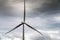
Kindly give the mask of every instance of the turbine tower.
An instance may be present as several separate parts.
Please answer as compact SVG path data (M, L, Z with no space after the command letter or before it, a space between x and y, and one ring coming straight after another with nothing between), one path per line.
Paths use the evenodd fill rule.
M25 2L27 1L24 0L24 13L23 18L23 22L20 22L22 23L18 25L14 28L6 33L4 34L7 34L16 29L22 25L23 25L23 38L21 39L25 40L25 25L34 30L40 34L43 35L43 34L31 26L25 22L26 16L26 3Z

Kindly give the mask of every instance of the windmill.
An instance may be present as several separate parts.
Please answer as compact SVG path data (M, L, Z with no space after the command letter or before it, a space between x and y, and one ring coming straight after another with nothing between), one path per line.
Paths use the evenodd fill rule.
M21 39L25 40L25 25L34 30L40 34L43 35L43 34L31 26L25 22L26 16L26 9L25 0L24 1L24 11L23 22L20 22L22 23L16 26L16 27L4 34L7 34L16 29L22 25L23 25L23 38Z

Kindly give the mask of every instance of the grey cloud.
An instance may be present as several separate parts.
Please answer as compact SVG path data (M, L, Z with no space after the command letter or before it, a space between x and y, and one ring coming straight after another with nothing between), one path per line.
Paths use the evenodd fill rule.
M33 40L51 40L51 38L47 35L41 36L37 35L31 38Z
M32 12L29 14L31 16L32 15L32 17L39 16L41 17L41 16L44 16L45 17L45 16L54 16L58 14L58 15L60 14L60 1L59 0L38 0L38 2L35 3L35 6L33 6L34 8L32 8L33 9ZM42 1L40 2L40 1ZM42 3L41 3L42 2Z
M36 0L32 0L32 1L30 0L30 2L33 2L33 6L32 6L33 7L32 10L30 12L29 11L27 15L28 17L37 17L38 16L38 17L44 17L45 18L45 17L53 17L53 16L60 15L60 1L59 0L37 0L37 1ZM34 1L34 2L33 1ZM31 4L32 5L32 4Z
M50 27L46 27L49 29L54 30L60 30L60 23L49 23L48 26Z
M43 36L35 35L30 38L33 40L60 40L60 39L54 38L52 38L46 34ZM44 37L44 38L43 39L43 37Z
M31 16L32 15L32 17L35 17L35 16L41 16L42 15L42 16L45 16L45 15L51 15L52 14L54 15L55 14L59 13L60 10L60 6L59 5L60 5L60 1L59 0L26 0L26 2L31 3L32 10L28 13L28 16ZM17 2L23 2L23 0L3 0L2 2L0 1L1 2L1 5L0 6L2 6L1 10L0 11L5 12L3 13L4 15L10 15L11 16L11 15L14 16L15 15L15 16L19 16L19 14L17 15L17 14L13 14L13 12L11 13L11 10L13 11L14 10L14 7L9 6L9 4L17 3ZM3 5L3 6L2 5ZM16 10L16 9L15 10Z
M51 11L60 10L60 1L58 0L44 0L47 1L43 3L42 6L42 7L36 9L42 12L46 12Z
M5 12L9 12L7 11L11 8L7 6L8 2L8 0L0 0L0 15L5 15L9 14Z
M13 7L11 5L18 2L22 2L22 0L18 1L20 0L0 0L0 16L22 16L18 14L14 14L17 13L17 10ZM15 10L15 11L14 12L14 10ZM19 12L18 11L18 13L19 13Z

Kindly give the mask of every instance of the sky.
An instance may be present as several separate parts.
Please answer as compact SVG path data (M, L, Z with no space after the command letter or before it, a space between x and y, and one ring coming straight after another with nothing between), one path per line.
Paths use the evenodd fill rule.
M26 23L27 23L38 30L43 34L44 34L45 39L43 39L44 40L60 40L60 0L26 0ZM24 7L23 1L24 2L23 0L0 0L0 33L4 33L3 34L14 28L16 26L22 22L23 19ZM42 40L43 36L42 36L38 33L29 28L30 27L25 26L26 38L26 40ZM8 34L9 36L13 35L15 37L16 36L20 37L21 40L22 36L22 26L20 27ZM40 35L40 36L39 37L39 35ZM36 37L36 38L35 39L35 37ZM46 39L46 38L47 38L48 39ZM15 38L15 40L16 40L16 39Z

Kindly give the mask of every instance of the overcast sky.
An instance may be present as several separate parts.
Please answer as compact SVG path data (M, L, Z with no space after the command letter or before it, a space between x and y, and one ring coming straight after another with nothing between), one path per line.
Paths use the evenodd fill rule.
M41 32L45 35L46 34L47 36L46 37L48 38L46 40L60 40L60 0L26 0L26 23L27 23ZM0 33L5 33L7 32L16 26L21 23L23 17L23 14L24 12L23 12L24 10L23 10L24 8L23 7L24 7L23 0L0 0ZM37 34L33 34L38 32L35 32L26 26L26 33L28 37L25 37L28 38L28 37L30 38L29 40L40 40L40 38L43 38L37 35ZM14 34L15 36L22 36L20 34L22 33L22 26L9 34ZM35 38L36 37L36 38ZM28 40L28 39L27 39ZM44 40L45 40L45 39Z

